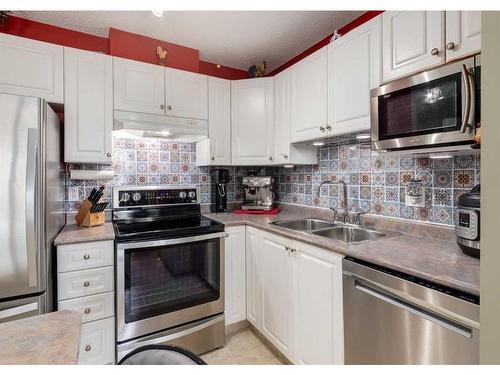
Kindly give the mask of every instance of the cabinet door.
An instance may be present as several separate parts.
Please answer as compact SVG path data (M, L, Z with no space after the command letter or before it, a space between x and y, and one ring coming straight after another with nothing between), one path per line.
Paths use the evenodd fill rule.
M228 236L225 240L225 324L228 325L242 321L246 319L246 285L245 262L245 226L229 227L225 229Z
M256 78L254 79L231 81L231 97L232 151L232 164L237 165L261 165L272 164L273 160L273 78Z
M114 109L118 110L156 114L165 114L164 89L164 68L160 66L114 57Z
M33 96L43 98L50 102L63 103L63 47L56 45L33 40L6 34L0 32L0 92L5 93L26 96Z
M445 61L444 44L444 12L440 11L387 11L382 14L383 42L383 81L388 81L401 76L411 74L417 71L441 64Z
M292 305L291 300L292 288L291 255L290 257L292 240L265 232L262 232L262 259L259 265L259 282L262 286L261 299L261 332L266 338L288 358L292 358L292 351L291 347L292 335Z
M380 16L349 32L344 36L334 41L329 45L328 54L328 122L332 127L329 135L335 135L366 130L370 130L370 90L380 85L381 55L380 51L381 47L380 41L381 27Z
M254 228L246 226L246 302L247 320L253 325L258 328L259 326L259 293L260 291L258 285L258 267L259 251L261 242L259 237L260 231Z
M448 61L463 57L471 54L480 52L481 48L481 11L446 11L446 60Z
M293 278L294 302L294 364L343 364L343 327L342 304L342 268L341 261L342 257L330 252L305 244L295 242Z
M65 162L80 163L112 163L112 158L113 104L113 88L112 57L97 53L64 47L65 99Z
M230 119L231 113L231 81L213 77L209 77L209 112L208 117L210 149L210 164L219 165L229 165L231 162L231 123Z
M88 323L82 324L80 339L80 348L78 358L78 364L91 365L98 365L113 364L115 356L115 319L113 317Z
M274 77L273 87L274 105L274 160L276 164L290 163L290 118L289 113L290 109L289 80L289 76L290 70L287 69L275 76Z
M206 75L199 74L171 68L165 68L165 96L166 114L173 116L208 120L208 81Z
M325 135L324 130L327 124L327 47L324 47L306 58L295 64L290 71L290 110L291 132L290 138L292 142L302 141L314 139Z

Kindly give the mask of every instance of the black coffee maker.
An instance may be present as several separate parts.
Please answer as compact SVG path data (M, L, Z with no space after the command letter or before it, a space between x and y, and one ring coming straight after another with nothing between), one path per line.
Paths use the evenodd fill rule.
M229 170L225 169L214 169L215 195L215 212L228 212L227 201L227 185L229 182Z

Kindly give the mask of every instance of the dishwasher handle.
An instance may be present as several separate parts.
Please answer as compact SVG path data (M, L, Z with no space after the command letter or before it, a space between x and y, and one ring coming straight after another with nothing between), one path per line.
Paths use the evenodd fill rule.
M467 338L472 338L472 329L454 322L446 318L425 310L422 308L402 299L396 297L372 286L369 286L355 279L354 284L356 289L399 308L404 310L452 331Z

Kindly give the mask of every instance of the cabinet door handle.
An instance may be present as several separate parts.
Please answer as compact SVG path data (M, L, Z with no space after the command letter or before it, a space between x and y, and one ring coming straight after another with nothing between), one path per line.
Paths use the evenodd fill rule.
M283 155L284 159L288 159L288 155L286 154Z
M90 283L87 281L85 281L83 285L85 286L83 287L89 287Z
M109 152L105 155L107 155L107 157L111 157L111 153Z
M290 247L286 246L285 245L285 249L287 252L290 251Z
M215 159L214 155L213 157L212 155L211 160L214 161Z
M85 348L86 353L87 352L91 351L92 347L91 349L91 345L86 345Z
M84 312L87 316L91 311L91 309L89 308L85 308Z
M436 56L439 54L439 49L437 48L433 48L431 51L431 55Z
M325 128L324 126L320 126L320 131L324 133L326 129Z
M160 109L164 109L165 107L162 103L160 106Z
M273 157L271 156L269 156L269 160L272 161L273 159Z
M169 104L167 107L167 110L171 110L172 108L171 104L170 106Z
M453 42L448 42L446 45L446 49L449 50L454 50L455 48L455 43Z
M89 254L85 254L83 257L84 260L89 260L90 256Z
M332 128L328 123L326 126L326 130L330 131Z

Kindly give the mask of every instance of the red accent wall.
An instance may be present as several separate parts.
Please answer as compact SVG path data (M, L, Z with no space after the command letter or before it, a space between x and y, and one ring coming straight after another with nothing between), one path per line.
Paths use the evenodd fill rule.
M0 32L60 45L87 50L101 52L109 54L109 41L108 39L72 30L46 24L9 15L7 23L5 27L0 27Z
M220 68L217 68L217 64L205 61L199 60L199 73L204 74L211 76L233 80L245 79L248 78L248 72L246 71L221 65L220 64Z
M155 52L158 45L167 50L168 54L166 60L166 66L174 68L199 73L199 52L198 50L171 43L124 31L112 28L110 28L109 35L110 53L111 55L154 64L159 64L159 59Z
M275 69L271 72L266 75L268 76L273 76L284 70L318 50L330 43L330 40L334 33L332 33L320 41L285 63ZM342 35L343 35L380 14L384 11L367 11L359 17L337 30Z

